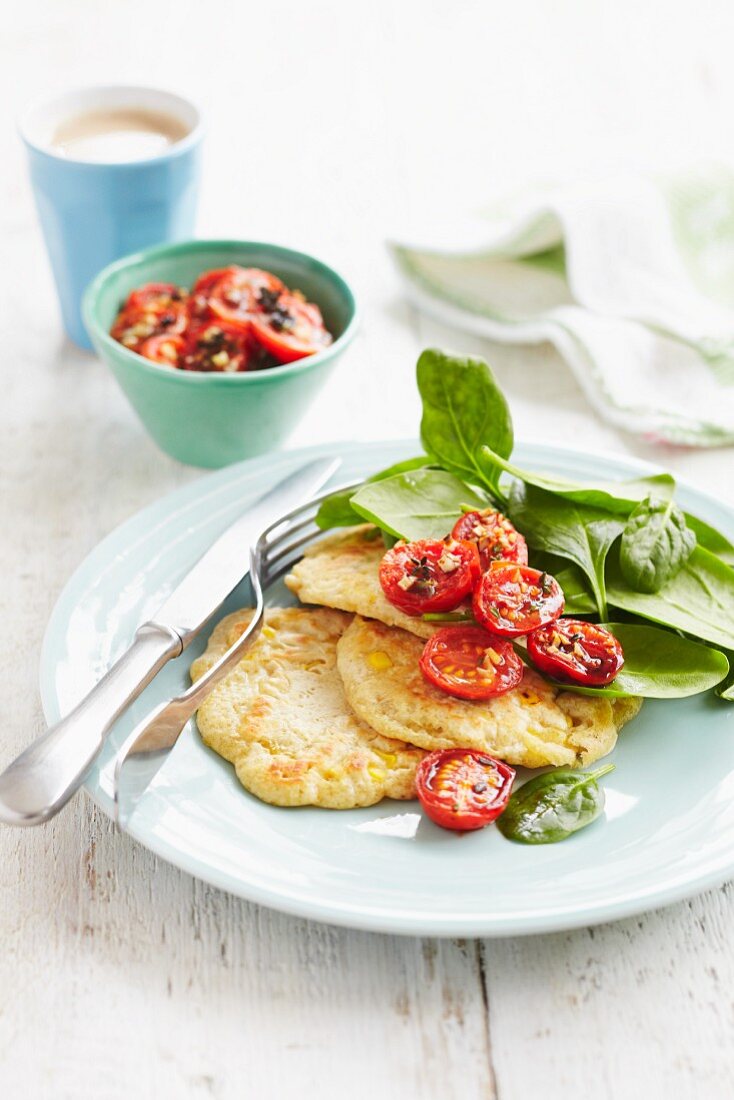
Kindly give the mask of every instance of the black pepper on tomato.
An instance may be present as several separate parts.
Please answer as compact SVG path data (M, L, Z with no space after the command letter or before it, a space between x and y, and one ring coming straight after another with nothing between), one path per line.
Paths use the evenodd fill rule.
M291 362L316 353L329 345L333 339L324 324L323 318L317 305L307 301L300 293L283 291L278 295L260 292L258 307L251 316L252 331L257 341L281 363Z
M259 295L263 290L279 294L287 288L277 276L260 269L231 266L207 272L198 278L191 290L191 315L198 319L220 320L249 332L253 314L257 311Z
M185 336L185 344L181 358L181 365L184 370L215 372L238 372L247 370L251 353L251 347L248 333L240 328L222 321L216 322L210 321L190 326Z

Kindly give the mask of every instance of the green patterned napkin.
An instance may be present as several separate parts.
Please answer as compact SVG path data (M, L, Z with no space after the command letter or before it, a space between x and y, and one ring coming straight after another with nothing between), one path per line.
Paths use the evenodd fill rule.
M448 323L503 343L552 342L567 361L597 412L620 427L658 441L691 446L714 446L734 442L734 173L716 165L667 181L628 177L549 189L542 194L500 205L439 242L389 244L410 298L422 309Z

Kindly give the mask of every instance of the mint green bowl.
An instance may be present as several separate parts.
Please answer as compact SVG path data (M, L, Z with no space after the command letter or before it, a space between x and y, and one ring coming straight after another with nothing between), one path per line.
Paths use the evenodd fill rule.
M88 287L83 300L83 317L95 350L111 369L122 390L159 448L181 462L202 467L220 467L277 448L300 420L327 379L336 362L356 333L357 317L355 299L348 285L332 268L308 255L271 244L229 240L197 240L152 248L117 261L104 269ZM324 351L291 364L257 372L237 374L200 373L181 371L153 363L113 340L108 333L122 302L133 288L152 281L170 282L189 287L203 271L235 263L274 272L292 289L299 289L319 306L335 342Z

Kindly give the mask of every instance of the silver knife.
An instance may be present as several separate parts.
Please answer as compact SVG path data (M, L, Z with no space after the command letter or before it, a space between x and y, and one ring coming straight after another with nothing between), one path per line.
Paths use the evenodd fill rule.
M113 723L169 660L179 656L249 570L250 547L265 528L299 504L304 503L324 486L341 463L339 459L321 458L312 461L285 478L240 516L208 549L167 598L152 619L139 627L130 646L86 697L67 716L41 736L0 774L0 821L14 825L33 825L45 822L58 812L78 789L102 747Z

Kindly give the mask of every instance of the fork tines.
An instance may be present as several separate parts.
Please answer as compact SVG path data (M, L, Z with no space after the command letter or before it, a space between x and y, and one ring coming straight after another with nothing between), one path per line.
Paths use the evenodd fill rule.
M300 506L281 518L273 524L261 535L256 549L263 586L269 586L290 569L301 556L302 548L324 532L315 524L315 516L321 502L336 493L356 489L362 482L355 482L332 490Z

